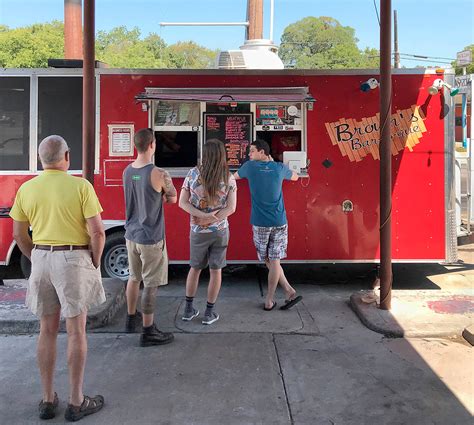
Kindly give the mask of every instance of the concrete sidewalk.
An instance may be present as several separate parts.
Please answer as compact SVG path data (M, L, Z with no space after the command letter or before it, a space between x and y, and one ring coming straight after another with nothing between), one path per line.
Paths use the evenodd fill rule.
M474 379L471 347L461 339L389 339L364 327L347 303L354 285L333 285L322 287L297 285L305 300L292 310L264 312L258 284L241 281L239 287L227 278L216 306L222 318L212 326L201 325L198 318L189 324L181 321L183 282L175 282L160 290L156 311L158 328L175 332L175 342L166 346L143 348L138 346L139 334L123 334L125 307L104 327L93 329L89 334L89 349L85 380L85 394L103 394L107 401L103 411L83 420L82 424L237 425L283 425L440 424L465 425L472 420ZM36 337L8 335L0 339L0 415L4 424L37 424L37 405L41 392L35 356ZM66 335L61 334L58 341L56 388L61 401L58 417L49 423L62 423L67 397ZM201 286L196 303L201 311L205 303L205 285Z
M285 266L286 274L303 296L303 301L291 310L263 312L263 301L258 282L265 275L252 268L236 268L233 273L226 272L222 289L216 307L222 318L212 326L203 326L198 318L188 323L181 320L187 267L172 267L170 285L159 289L156 310L157 327L175 333L175 342L166 346L143 348L138 346L139 334L123 334L126 310L121 300L111 304L119 310L102 326L91 329L85 381L86 394L102 393L106 399L104 411L80 421L85 424L234 425L297 425L446 424L463 425L472 421L474 381L473 349L458 335L447 338L388 338L365 327L350 307L349 298L369 288L374 276L371 266ZM1 422L10 425L39 423L36 411L41 392L35 356L36 337L6 335L0 338L0 412ZM442 265L394 265L394 292L441 294L448 290L443 285L450 281L450 291L466 290L474 273L470 266L459 266L453 271ZM56 388L61 401L58 417L49 423L62 423L67 396L66 335L61 334L58 341ZM203 275L196 299L196 306L203 312L206 299L206 283ZM123 297L123 283L108 281L108 293ZM447 315L434 312L441 324ZM277 303L282 304L282 293L278 292Z

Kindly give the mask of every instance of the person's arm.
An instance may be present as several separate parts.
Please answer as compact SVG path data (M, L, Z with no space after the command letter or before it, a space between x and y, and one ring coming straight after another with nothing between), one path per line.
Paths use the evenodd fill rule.
M151 180L153 188L158 192L163 191L163 200L167 203L176 203L178 198L176 189L173 184L171 177L168 171L158 168L154 168L151 175Z
M23 255L24 255L29 259L31 259L31 254L33 247L33 243L31 238L28 232L30 223L25 221L21 221L13 220L13 238L17 243L19 248Z
M215 212L210 213L206 213L193 206L190 202L190 193L188 189L182 188L179 199L179 204L178 202L179 207L188 213L192 216L201 219L206 219L216 221Z
M290 180L293 181L297 181L299 178L298 174L296 172L292 171L292 174Z
M241 178L238 173L238 171L234 173L233 176L236 180L242 179Z
M216 217L220 220L222 220L233 214L235 212L237 203L237 192L235 187L230 190L230 191L227 198L227 203L226 207L222 209L217 212Z
M101 218L101 214L96 214L98 215L86 219L88 228L88 232L90 237L90 246L93 265L97 268L100 266L102 253L105 243L105 232Z

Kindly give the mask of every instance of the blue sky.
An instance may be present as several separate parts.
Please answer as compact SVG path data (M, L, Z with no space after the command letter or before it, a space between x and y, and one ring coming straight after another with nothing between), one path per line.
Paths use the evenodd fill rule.
M244 27L160 27L159 22L214 22L221 21L230 22L245 21L247 0L96 0L96 30L108 30L116 26L124 25L129 28L138 27L143 35L154 32L162 36L169 45L177 41L192 40L211 49L237 49L244 41ZM455 58L457 51L474 42L474 0L392 0L392 7L398 12L399 42L399 51L404 53L446 58ZM378 48L379 38L379 29L373 0L275 0L274 31L274 39L277 44L285 27L307 16L331 16L344 25L355 28L360 48L371 47ZM54 19L63 20L63 0L0 0L0 23L14 28L40 22L48 22ZM402 65L409 67L419 65L442 65L443 59L426 62L419 60L402 60ZM270 0L265 0L264 21L264 38L269 37L270 9ZM375 1L378 8L380 0Z

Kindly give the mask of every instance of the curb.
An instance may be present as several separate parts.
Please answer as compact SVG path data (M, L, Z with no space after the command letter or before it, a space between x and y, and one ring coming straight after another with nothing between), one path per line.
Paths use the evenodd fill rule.
M120 308L124 305L126 300L125 293L126 284L123 280L107 278L103 280L104 289L106 294L106 301L102 305L92 308L88 313L86 325L87 330L99 328L108 324ZM33 318L28 320L0 320L0 334L31 334L39 332L40 324L38 318ZM65 319L61 318L59 332L65 332L66 328Z
M422 338L450 337L460 336L465 325L456 330L452 328L445 329L440 325L435 331L429 328L421 330L405 329L401 327L396 318L390 311L379 309L374 303L370 304L363 302L361 298L365 293L356 293L351 295L350 300L350 306L365 326L373 331L384 335L391 338L402 338L406 337Z

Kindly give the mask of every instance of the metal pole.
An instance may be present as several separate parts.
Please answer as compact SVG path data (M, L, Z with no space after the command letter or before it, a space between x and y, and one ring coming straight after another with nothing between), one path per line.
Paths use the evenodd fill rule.
M400 69L400 56L398 46L398 33L397 16L397 12L398 11L394 10L394 68L398 69L399 67Z
M95 49L94 45L95 37L95 0L84 0L84 38L83 47L84 51L83 70L83 123L82 127L83 135L83 150L82 154L83 170L83 177L93 184L94 180L95 137Z
M392 207L391 190L391 132L390 125L392 94L391 71L391 0L380 0L381 17L380 18L380 75L381 79L380 90L380 308L384 310L390 310L391 306L392 271L391 246L391 211Z
M271 0L270 7L270 31L269 38L272 42L273 40L274 20L274 0Z

